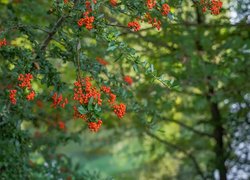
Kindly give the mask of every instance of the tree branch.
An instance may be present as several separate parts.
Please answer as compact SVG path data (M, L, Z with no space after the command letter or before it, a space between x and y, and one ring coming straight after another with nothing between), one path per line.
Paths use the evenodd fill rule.
M189 126L182 122L176 120L170 119L164 119L164 120L175 123L193 132L197 134L202 136L206 136L210 138L211 138L215 137L211 134L197 130Z
M160 138L156 135L155 134L150 132L151 131L146 130L146 134L155 139L159 142L167 146L177 150L180 152L181 152L187 156L193 163L196 169L198 174L199 174L201 178L205 180L206 179L196 159L193 155L180 147L175 144L169 142Z
M40 48L41 51L45 51L48 45L53 38L53 37L56 33L58 29L62 24L66 18L68 16L66 15L62 15L57 21L54 25L50 32L49 31L48 35L43 42ZM76 4L77 4L78 0L74 0L74 5L73 10Z
M62 24L66 17L65 16L61 16L54 25L50 32L49 32L47 37L46 38L43 42L40 49L42 51L46 50L47 47L49 43L50 42L57 31L57 30Z

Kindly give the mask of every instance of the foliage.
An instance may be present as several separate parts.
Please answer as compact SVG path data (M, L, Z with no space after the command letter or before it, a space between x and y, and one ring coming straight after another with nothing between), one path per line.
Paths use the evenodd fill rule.
M0 41L0 75L0 97L0 172L1 179L108 179L112 176L125 179L205 179L213 179L216 172L221 179L234 179L233 169L241 168L243 173L248 174L246 164L250 161L242 156L238 148L241 143L247 148L249 125L249 86L247 82L249 75L249 25L244 21L233 26L230 22L226 9L230 4L218 0L190 1L156 1L152 0L90 1L34 1L22 0L9 1L1 0L0 5ZM96 171L83 169L89 162L86 157L97 157L108 152L117 155L119 160L123 160L119 155L124 154L130 166L125 172L111 173L106 176ZM71 158L67 146L76 146L76 142L83 145L85 157L80 150ZM104 160L103 168L108 167L108 161ZM80 157L84 163L79 162ZM79 164L75 163L77 158Z

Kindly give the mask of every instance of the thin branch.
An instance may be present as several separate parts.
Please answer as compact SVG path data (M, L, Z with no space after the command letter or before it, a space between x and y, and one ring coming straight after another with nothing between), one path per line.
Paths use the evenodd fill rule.
M121 28L129 29L129 27L124 25L114 24L105 24L108 26L118 27Z
M61 16L54 25L50 32L49 32L47 37L46 38L43 42L40 49L42 51L44 51L47 47L50 42L57 31L58 29L62 24L65 19L65 16Z
M57 21L54 25L50 32L49 31L48 35L43 42L40 49L41 51L45 51L48 45L53 38L53 37L56 33L60 26L61 26L68 15L62 15ZM74 0L74 5L73 10L76 5L78 1L79 0Z
M170 119L164 119L164 120L175 123L193 132L197 134L202 136L206 136L212 138L213 138L215 137L211 134L197 130L192 127L189 126L182 122L176 120Z
M201 23L201 24L189 22L181 22L183 23L179 23L171 24L171 26L186 26L191 27L196 26L208 28L214 28L229 27L243 27L250 28L250 24L231 24L227 23L221 24L217 23L219 24L209 24Z
M127 31L120 34L120 36L126 35L129 34L140 34L142 32L150 30L155 29L155 27L147 27L149 28L139 29L141 30L134 32L136 31Z
M159 142L167 146L177 150L181 152L189 158L193 163L196 169L198 174L199 174L201 178L205 180L206 179L196 159L193 155L177 145L169 142L165 140L162 139L153 133L149 132L151 131L146 130L146 134L155 139Z

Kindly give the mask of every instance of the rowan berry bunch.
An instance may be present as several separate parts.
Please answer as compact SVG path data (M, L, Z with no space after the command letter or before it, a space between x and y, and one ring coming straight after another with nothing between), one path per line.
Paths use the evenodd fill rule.
M20 82L18 86L22 88L26 88L27 86L27 89L31 89L31 80L33 79L33 75L29 73L27 74L20 74L18 78L19 83Z
M156 4L156 0L147 0L147 5L148 9L153 9L154 8Z
M89 16L90 12L88 11L84 13L83 14L84 18L79 19L78 22L78 26L81 27L84 25L85 25L86 29L91 30L93 28L94 16Z
M120 104L116 104L116 94L112 93L111 88L106 86L103 86L99 89L92 84L93 79L89 77L85 77L85 78L77 80L74 84L74 93L73 100L77 103L73 106L74 114L74 119L81 119L88 123L88 126L91 131L96 132L98 131L102 124L102 120L100 118L101 107L103 104L103 99L105 99L107 103L117 116L118 118L122 118L126 112L126 105L122 103ZM29 73L25 74L20 74L18 78L19 83L18 86L23 89L26 89L30 92L26 96L27 101L33 100L35 96L35 92L32 88L31 81L33 79L33 75ZM51 107L56 108L64 108L69 103L68 98L63 98L63 95L55 92L52 97L52 101ZM17 103L16 95L17 97L17 90L12 88L9 92L9 98L12 105ZM58 125L59 129L63 130L67 129L66 128L65 122L59 120ZM127 76L128 79L131 81L130 77ZM54 127L58 127L55 124Z
M133 80L130 76L126 75L127 76L123 76L125 77L123 78L125 82L129 85L132 85L133 84Z
M12 104L16 104L17 103L16 96L17 90L13 89L11 90L10 90L9 94L9 98Z
M92 80L90 77L85 77L87 78L77 80L74 84L74 98L73 98L76 102L77 103L74 107L74 116L75 118L79 118L87 122L88 126L91 131L96 132L98 131L102 124L102 120L100 118L101 107L103 104L103 99L105 99L107 103L114 111L118 118L122 118L125 114L126 110L126 105L123 104L122 109L121 109L119 105L115 105L116 101L116 95L112 93L111 88L106 86L102 86L99 90L93 85Z
M91 16L93 10L91 5L91 1L87 1L89 0L85 1L85 12L83 12L83 18L80 18L78 21L78 26L81 27L84 25L86 26L84 27L88 30L89 30L93 29L93 25L95 18L92 14ZM92 1L92 3L96 4L98 2L96 1Z
M52 95L53 103L51 106L55 108L57 107L61 107L64 108L67 103L68 105L68 99L66 98L63 99L63 98L62 94L58 95L57 93L54 93L53 97Z
M202 10L204 13L208 10L207 9L211 11L209 12L213 15L217 15L220 14L220 11L222 7L223 3L221 0L201 0L200 2L202 9Z
M166 3L160 3L155 0L147 0L146 3L147 10L144 14L143 16L137 18L137 20L139 20L142 22L146 22L151 25L151 26L157 28L155 29L160 30L161 28L161 23L162 25L160 18L152 15L153 13L158 13L162 15L163 17L168 15L170 12L170 6ZM138 21L133 21L128 23L128 27L132 29L134 31L138 31L141 29L141 25L140 24Z
M34 90L32 89L31 80L33 79L33 75L29 73L25 74L19 74L18 79L19 85L18 83L17 90L19 86L19 91L23 90L24 91L20 92L20 95L25 95L27 100L30 101L34 100L36 94ZM9 92L9 98L11 103L15 105L17 102L17 92L19 92L15 89L11 89Z
M139 23L140 22L134 21L128 23L128 27L132 29L134 31L139 31L141 27Z

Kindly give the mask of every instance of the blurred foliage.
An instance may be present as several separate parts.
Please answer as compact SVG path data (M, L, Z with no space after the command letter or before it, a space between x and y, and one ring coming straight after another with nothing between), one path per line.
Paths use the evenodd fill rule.
M223 9L219 16L213 16L208 13L203 14L194 1L183 0L169 2L172 12L166 19L155 12L155 15L162 20L162 29L158 31L145 23L141 23L142 29L137 32L130 31L126 26L128 22L148 11L144 1L121 0L124 6L113 7L106 1L99 1L95 7L101 11L96 15L95 28L91 31L79 28L76 23L85 7L83 2L74 7L72 2L66 5L61 1L0 0L0 40L5 37L9 44L0 48L0 179L139 179L223 179L224 175L229 179L249 179L250 170L249 143L250 120L249 113L250 99L249 66L250 40L249 9L249 1L223 1ZM59 92L73 100L73 84L79 74L79 67L81 75L93 77L95 86L108 85L117 96L118 101L127 104L127 112L123 119L118 119L108 106L102 107L101 115L104 124L97 133L90 132L85 121L73 119L73 103L69 103L64 109L51 108L53 92ZM16 106L11 105L8 100L9 94L8 88L16 86L19 73L28 73L29 71L35 76L32 85L37 94L34 101L28 102L20 97ZM65 18L62 26L58 26L45 51L42 45L61 17ZM123 81L125 74L134 78L131 87ZM108 62L107 66L100 65L95 57L102 57ZM61 121L66 122L66 130L60 129L57 124ZM240 20L234 18L236 13Z

